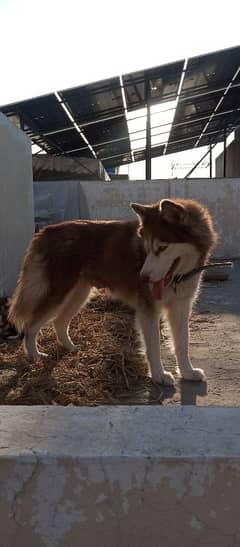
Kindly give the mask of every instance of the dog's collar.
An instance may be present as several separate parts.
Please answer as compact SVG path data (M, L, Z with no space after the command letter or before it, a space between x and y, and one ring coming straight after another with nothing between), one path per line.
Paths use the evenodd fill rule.
M186 281L192 277L196 275L209 268L218 267L233 267L233 263L230 261L225 261L221 262L215 262L206 264L206 265L194 268L188 272L183 274L177 274L173 279L171 285L174 291L176 292L177 286L180 283Z

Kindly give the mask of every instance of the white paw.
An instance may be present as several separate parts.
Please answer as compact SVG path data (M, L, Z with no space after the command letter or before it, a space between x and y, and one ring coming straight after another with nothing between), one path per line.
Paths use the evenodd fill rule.
M163 373L155 374L152 378L153 382L164 385L169 386L173 386L174 384L174 378L172 374L170 372L166 372L164 371Z
M187 371L182 372L182 376L184 380L189 381L206 381L206 376L203 370L199 368L194 368Z

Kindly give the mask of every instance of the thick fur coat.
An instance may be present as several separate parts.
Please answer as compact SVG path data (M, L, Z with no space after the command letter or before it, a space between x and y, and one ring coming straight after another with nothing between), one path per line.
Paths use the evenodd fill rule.
M76 350L68 334L70 320L85 303L93 287L109 289L112 295L123 300L136 310L138 321L143 334L152 377L158 383L173 384L173 376L165 371L160 358L159 323L160 312L164 311L169 323L173 339L177 363L183 377L190 380L201 380L205 379L203 371L192 367L188 354L188 321L194 299L198 291L200 279L200 274L181 284L175 293L172 284L175 275L185 273L198 266L205 264L217 237L208 211L200 204L191 200L170 200L166 199L151 205L131 204L138 217L137 221L73 221L47 226L34 236L27 251L23 267L11 305L9 317L11 321L25 336L24 347L30 359L37 359L43 356L38 350L36 340L39 330L49 319L53 321L59 343L71 351Z

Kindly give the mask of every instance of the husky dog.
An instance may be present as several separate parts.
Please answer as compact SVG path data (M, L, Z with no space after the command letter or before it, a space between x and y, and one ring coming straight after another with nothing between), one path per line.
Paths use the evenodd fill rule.
M193 367L189 358L189 329L188 324L193 302L198 292L201 274L197 274L173 287L176 276L182 275L197 267L204 265L217 238L208 210L196 201L177 199L164 199L152 205L130 204L139 219L135 221L70 221L45 227L33 237L26 254L23 267L11 304L9 318L19 331L24 332L24 346L29 359L36 360L46 355L38 351L36 340L39 331L49 320L53 320L58 342L69 351L76 351L76 347L71 340L68 333L70 321L87 300L92 287L107 288L113 296L119 298L135 309L146 347L146 352L153 381L161 384L172 385L174 381L173 375L165 370L160 359L159 319L162 311L167 318L172 336L177 364L182 376L186 380L199 381L206 379L203 370Z

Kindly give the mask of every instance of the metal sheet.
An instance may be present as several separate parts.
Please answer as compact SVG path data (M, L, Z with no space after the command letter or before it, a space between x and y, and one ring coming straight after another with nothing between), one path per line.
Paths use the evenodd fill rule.
M102 160L102 162L105 168L106 169L110 167L115 167L131 163L132 162L132 158L131 153L127 152L129 153L121 154L112 158Z
M205 55L194 57L189 60L182 87L181 96L196 95L207 91L214 90L226 87L232 79L239 65L240 55L240 46L215 52Z
M180 97L179 101L174 118L173 123L174 124L185 122L190 122L197 119L206 118L210 116L216 107L222 95L222 92L218 92L216 93L208 93L203 96L199 97L193 97L186 99Z
M194 147L196 143L196 138L192 139L191 138L189 139L185 139L185 140L174 143L169 143L166 149L166 154L170 154L179 152L194 148Z
M195 137L200 136L204 128L206 122L204 120L202 121L196 122L183 125L176 127L173 128L170 134L168 143L170 144L171 142L182 141L183 139Z
M54 94L49 94L40 97L27 100L4 107L1 109L7 116L9 111L11 111L18 113L23 116L25 123L31 127L37 127L40 134L41 133L54 131L71 126L71 122L65 113Z
M150 81L150 103L153 104L161 102L171 101L176 99L178 89L184 64L184 60L182 60L177 62L150 69L144 70L129 74L123 75L123 81L127 104L127 108L131 110L145 106L146 102L146 82Z
M126 139L128 142L128 150L129 148L129 137L128 128L125 116L114 120L105 121L95 124L90 125L83 128L83 131L86 137L93 147L96 145L117 139Z
M120 78L113 78L101 81L87 85L65 90L60 92L60 95L63 101L65 101L70 108L77 122L83 124L95 120L124 113L124 108L120 82Z
M111 157L119 156L121 153L124 157L124 155L129 153L129 146L127 141L115 141L117 142L108 143L104 145L98 145L94 147L95 152L98 158L98 159L102 160L107 159ZM115 162L112 164L115 165Z
M55 145L60 147L65 152L82 147L86 147L86 143L85 142L78 131L74 128L67 131L59 132L51 135L51 140Z
M162 155L163 155L164 150L165 146L155 146L157 147L152 147L151 152L152 159L153 158L158 157ZM142 161L146 159L146 150L144 149L140 149L142 150L138 150L134 151L134 160L137 161Z

